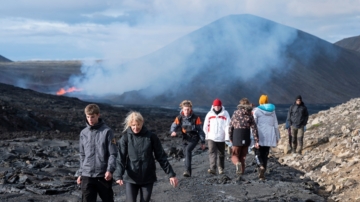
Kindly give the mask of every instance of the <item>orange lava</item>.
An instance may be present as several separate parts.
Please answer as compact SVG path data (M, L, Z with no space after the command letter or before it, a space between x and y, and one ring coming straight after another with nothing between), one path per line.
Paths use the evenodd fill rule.
M75 87L71 87L67 89L63 88L62 88L55 93L58 95L63 95L67 93L76 92L81 91L82 90Z

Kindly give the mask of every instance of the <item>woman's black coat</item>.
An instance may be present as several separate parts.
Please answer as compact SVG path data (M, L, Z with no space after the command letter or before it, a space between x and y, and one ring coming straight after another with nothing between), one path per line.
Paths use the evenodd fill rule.
M119 142L119 153L116 162L116 169L114 173L114 181L120 180L134 184L146 184L155 182L157 180L156 176L156 172L155 159L157 160L162 168L169 177L175 177L176 175L167 159L167 156L164 150L158 137L154 134L149 131L143 126L141 130L138 134L134 134L130 127L126 132L121 138Z

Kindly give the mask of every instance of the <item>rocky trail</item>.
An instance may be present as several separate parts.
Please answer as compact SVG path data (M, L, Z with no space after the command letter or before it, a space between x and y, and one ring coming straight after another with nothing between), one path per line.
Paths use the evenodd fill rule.
M158 181L155 185L151 201L288 201L359 201L359 168L358 163L359 159L360 99L353 99L348 102L310 116L304 141L305 147L302 155L296 154L288 154L287 143L288 139L286 131L281 129L282 138L278 147L271 150L268 168L265 181L259 181L253 154L248 155L245 175L239 180L235 174L235 166L227 160L225 166L225 175L211 175L207 173L209 163L207 151L194 150L193 165L193 176L189 178L183 178L183 160L177 156L169 155L169 159L175 170L180 181L179 187L175 188L171 187L164 172L157 166ZM80 201L80 191L75 181L78 167L78 134L85 124L83 110L88 103L72 97L48 95L7 85L0 84L0 201ZM171 123L178 112L177 111L148 106L113 106L105 104L99 104L102 116L107 124L113 129L117 138L121 137L122 123L127 113L131 110L136 110L142 113L145 119L145 124L148 128L159 136L164 148L168 152L181 147L181 138L169 138L168 131ZM115 197L116 201L125 201L124 188L114 184Z

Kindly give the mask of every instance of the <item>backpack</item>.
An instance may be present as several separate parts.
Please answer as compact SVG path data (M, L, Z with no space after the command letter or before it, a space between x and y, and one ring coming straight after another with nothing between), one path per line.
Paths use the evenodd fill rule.
M193 113L190 119L190 124L192 125L183 125L182 116L180 115L177 116L177 120L178 119L180 123L179 125L181 126L181 130L184 136L184 134L186 134L191 136L196 134L196 135L198 134L198 130L196 128L196 121L198 118L199 117L194 114Z

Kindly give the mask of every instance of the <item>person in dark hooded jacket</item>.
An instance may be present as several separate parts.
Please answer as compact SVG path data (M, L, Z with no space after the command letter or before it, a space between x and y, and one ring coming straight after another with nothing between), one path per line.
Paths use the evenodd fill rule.
M248 148L251 143L250 134L251 136L251 130L254 137L255 148L259 148L259 141L256 123L252 114L252 106L247 98L240 99L240 103L237 107L238 109L233 113L229 127L229 138L232 144L232 155L231 159L233 163L236 167L236 174L240 176L240 175L244 174L245 166L245 159L248 152Z
M295 102L292 106L290 106L287 117L287 122L288 120L291 128L292 144L291 149L292 147L292 152L295 153L295 152L301 154L302 152L303 147L304 129L307 123L309 115L308 112L307 108L302 100L302 96L298 95Z
M178 180L175 173L167 159L167 156L158 137L143 126L144 120L142 116L139 112L130 112L124 122L124 131L125 133L121 138L119 142L119 155L116 162L116 169L114 173L114 178L117 184L121 186L125 183L126 185L126 202L135 202L139 191L140 191L140 201L145 202L151 201L150 200L153 187L155 181L157 181L155 159L157 160L162 168L169 177L170 184L176 187L178 184Z
M201 144L201 149L204 150L205 148L205 134L202 128L202 123L200 117L194 114L192 110L192 102L189 100L185 100L180 103L181 110L180 115L176 117L170 128L170 133L172 137L177 137L176 131L180 129L182 134L183 140L183 150L185 157L185 170L183 174L184 177L191 177L192 173L191 163L192 159L192 152L200 140Z

